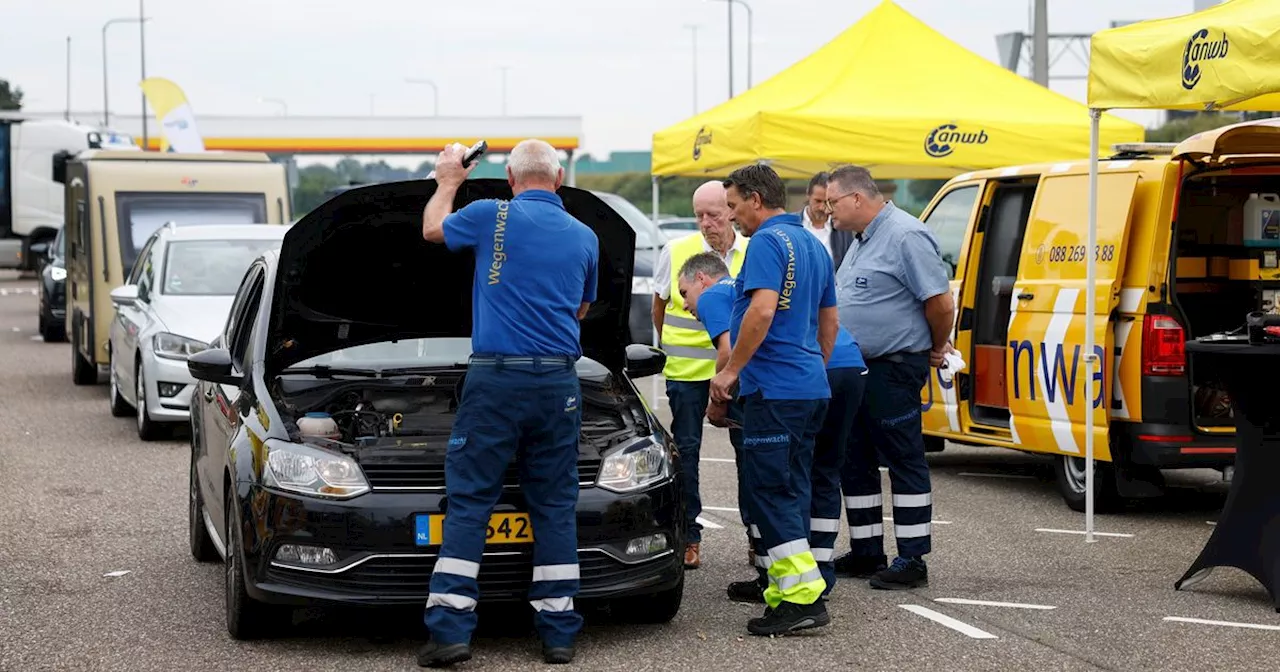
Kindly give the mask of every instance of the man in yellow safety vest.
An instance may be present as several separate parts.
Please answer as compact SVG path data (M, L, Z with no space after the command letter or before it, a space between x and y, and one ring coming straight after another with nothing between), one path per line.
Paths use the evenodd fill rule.
M689 257L702 252L716 252L735 275L742 266L748 239L735 233L726 201L726 190L719 181L710 181L700 186L693 195L693 209L700 231L670 242L662 249L654 275L655 292L652 313L655 330L661 335L661 346L668 357L664 371L668 403L672 415L671 432L680 450L686 495L685 530L686 534L685 567L693 570L700 566L701 525L697 520L702 508L699 492L699 464L704 416L709 402L709 381L715 374L716 349L712 345L704 327L687 309L678 291L677 273Z

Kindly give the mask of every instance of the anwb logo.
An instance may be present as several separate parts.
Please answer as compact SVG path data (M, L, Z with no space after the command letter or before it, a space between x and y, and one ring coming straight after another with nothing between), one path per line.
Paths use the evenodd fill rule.
M1184 89L1191 90L1195 88L1203 74L1200 62L1224 58L1228 55L1229 47L1229 41L1224 31L1220 40L1209 41L1209 32L1208 28L1202 28L1191 36L1186 45L1182 62L1181 78Z
M924 149L929 156L937 158L945 157L953 153L957 144L986 144L989 137L982 128L975 132L962 132L956 124L943 124L931 130L924 142Z

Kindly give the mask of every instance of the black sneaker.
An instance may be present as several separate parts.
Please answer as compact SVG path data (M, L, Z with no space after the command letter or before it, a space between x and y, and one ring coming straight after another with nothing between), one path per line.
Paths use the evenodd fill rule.
M569 647L549 647L543 646L543 658L545 663L550 664L568 664L575 658L575 648L571 646Z
M811 604L805 605L788 602L782 602L777 608L767 609L762 617L751 619L747 627L750 634L760 636L780 636L807 629L821 627L829 624L831 620L823 600Z
M417 657L419 667L439 668L470 660L472 656L469 644L461 643L441 645L433 641L429 641L419 649Z
M726 590L730 601L765 604L763 593L767 585L758 579L753 580L743 581L731 583Z
M864 556L847 553L838 557L833 561L835 572L838 577L843 577L863 579L868 579L877 573L886 569L888 565L886 556L882 555L874 556Z
M904 590L928 586L927 566L922 559L897 557L888 569L878 572L870 579L869 583L872 588L884 590Z

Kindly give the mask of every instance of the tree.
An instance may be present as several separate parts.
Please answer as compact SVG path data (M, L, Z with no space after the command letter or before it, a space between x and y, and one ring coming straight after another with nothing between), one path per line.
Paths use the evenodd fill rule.
M23 90L18 87L12 87L8 80L0 79L0 111L14 111L22 109Z
M1193 116L1176 119L1154 129L1147 129L1145 135L1146 142L1180 142L1197 133L1236 123L1240 121L1239 115L1231 113L1200 113Z

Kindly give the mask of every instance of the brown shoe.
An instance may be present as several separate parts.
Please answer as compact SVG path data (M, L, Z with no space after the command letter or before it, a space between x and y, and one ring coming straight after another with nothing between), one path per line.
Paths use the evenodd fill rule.
M700 556L700 543L688 543L686 547L684 559L684 565L686 569L695 569L699 568L701 563Z

